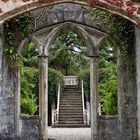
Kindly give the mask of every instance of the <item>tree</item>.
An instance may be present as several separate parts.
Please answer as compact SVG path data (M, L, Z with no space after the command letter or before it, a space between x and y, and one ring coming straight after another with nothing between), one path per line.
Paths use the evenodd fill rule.
M78 37L75 33L71 32L67 32L69 33L63 34L59 37L56 40L52 46L52 47L49 54L49 66L55 69L60 71L65 75L69 75L74 74L74 75L81 69L88 67L89 63L88 64L87 53L87 48L82 40L78 38Z
M37 75L38 77L38 71L35 69L28 67L24 67L23 69L22 67L21 74L21 112L25 114L33 115L37 110L38 107L37 104L38 89L37 86L38 80Z
M38 59L37 54L38 56L38 50L36 46L33 42L29 42L22 51L22 62L20 67L21 73L21 111L22 113L32 115L36 113L38 114L39 96L39 76L38 63ZM55 100L57 95L56 96L57 91L58 83L61 83L61 86L63 86L63 74L62 76L61 72L51 68L48 72L48 90L49 96L48 101L49 99L49 105Z

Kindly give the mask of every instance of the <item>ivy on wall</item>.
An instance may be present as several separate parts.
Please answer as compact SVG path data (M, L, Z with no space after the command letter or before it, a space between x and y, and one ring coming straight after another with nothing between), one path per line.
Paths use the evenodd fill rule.
M4 54L9 58L10 62L10 63L14 65L16 61L18 66L19 63L20 65L20 55L18 55L16 50L20 39L22 39L28 36L28 35L31 31L29 26L31 22L31 17L30 13L24 13L26 14L21 14L21 15L6 22L4 24L3 29L4 27L3 38L4 42L4 46L3 51L4 49Z

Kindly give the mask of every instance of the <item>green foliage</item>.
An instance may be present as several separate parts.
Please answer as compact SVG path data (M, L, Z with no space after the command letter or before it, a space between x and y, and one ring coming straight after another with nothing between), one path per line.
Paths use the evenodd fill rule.
M36 112L38 107L36 103L37 103L37 97L39 92L38 91L37 85L39 81L38 80L38 71L35 69L27 67L23 67L21 70L21 112L27 114L31 115L35 113Z
M97 21L104 23L108 29L110 35L108 38L108 40L106 46L110 49L106 49L104 45L102 47L99 53L100 57L99 68L99 80L100 84L99 85L100 89L100 93L102 105L102 110L104 114L109 115L113 115L117 114L117 90L116 69L115 71L116 67L117 60L113 58L121 58L123 64L124 62L124 65L127 61L128 52L130 51L130 49L128 50L128 45L134 43L134 25L129 21L121 17L112 15L109 13L101 10L97 8L95 8L91 10L91 14L93 18L93 20L99 22ZM111 46L111 49L107 46Z
M116 115L118 113L117 106L117 82L116 77L117 76L113 75L107 80L105 81L107 82L101 83L99 89L100 87L101 100L102 105L101 103L101 105L103 113L103 114L108 115Z
M52 47L49 54L49 66L55 69L60 71L65 75L75 75L79 70L80 69L84 68L90 64L86 62L88 60L86 56L87 54L87 47L84 47L84 42L80 39L78 37L75 33L71 32L66 33L68 34L63 34L59 37L57 38Z
M89 69L85 69L85 70L80 71L77 75L80 83L81 79L83 80L84 87L84 91L85 90L89 91L90 89L90 73Z
M105 42L101 47L99 53L100 58L99 61L99 89L101 105L101 109L103 114L106 115L116 115L118 114L117 107L117 83L116 64L116 54L114 52L113 48L111 47L109 42L107 43Z
M50 52L49 57L49 66L50 66L55 69L58 70L62 71L65 75L68 75L68 70L70 67L70 58L71 60L70 52L66 50L68 49L66 45L65 44L64 42L63 45L60 41L56 41L58 42L56 43L54 48L53 51Z
M34 113L38 112L39 96L39 72L37 68L38 66L38 58L37 60L38 51L37 47L33 42L29 42L25 47L22 51L22 55L21 60L22 62L20 66L21 72L21 112L25 114L33 115Z
M29 26L31 23L31 17L30 13L25 13L23 14L22 14L19 16L13 19L14 21L17 26L18 30L21 31L24 37L27 36L29 36L27 35L31 32L31 28L30 30Z
M18 44L19 38L23 38L28 35L28 34L30 31L29 26L31 21L30 14L28 13L24 13L26 14L21 14L21 15L15 18L13 18L10 20L4 23L4 30L3 37L5 45L4 50L5 56L6 54L7 58L9 58L11 64L14 65L20 61L20 57L21 56L17 55L16 49Z
M29 41L25 48L23 48L22 52L22 56L29 59L30 58L38 55L38 49L36 45L35 46L34 42L30 41L30 43Z
M106 82L107 79L109 79L109 77L113 76L111 75L116 75L116 68L115 64L113 67L113 65L109 67L100 68L99 71L99 83L103 83ZM116 76L116 77L117 77L118 76Z
M58 83L62 84L61 85L61 88L62 86L63 88L64 78L61 72L54 70L56 69L49 68L48 75L48 85L49 89L48 87L49 97L48 96L49 100L50 104L51 103L56 99L58 87Z
M8 28L10 28L8 24L5 25L6 29L3 30L5 30L4 35L4 39L6 47L4 49L4 53L8 55L8 57L9 55L11 59L14 60L15 60L16 56L15 55L15 50L16 52L15 48L15 44L16 46L15 41L15 36L13 32Z
M22 51L22 59L23 65L29 67L33 67L38 68L38 64L39 64L37 56L38 56L38 49L36 45L31 41L31 43L30 41Z
M37 54L38 56L38 51L37 47L33 42L29 42L26 46L22 51L22 66L20 67L21 69L21 109L22 113L28 114L31 115L37 112L38 112L39 96L38 97L39 91L39 78L38 63L38 59ZM48 86L49 98L48 96L49 103L52 103L56 98L57 93L58 83L61 83L61 86L63 86L63 74L62 76L61 72L57 71L56 70L51 68L48 72Z
M124 53L123 54L125 58L125 53L127 53L127 51L125 51L128 45L128 43L131 39L132 41L134 37L134 25L129 21L121 17L112 15L110 13L103 11L99 10L101 9L96 8L91 10L91 14L93 18L93 20L103 22L108 28L110 36L109 39L111 46L117 49L118 48L122 50L123 50Z
M38 97L39 91L39 74L37 69L35 68L26 67L22 67L21 72L21 111L22 113L31 115L37 112L38 107L39 95ZM58 83L60 83L63 88L63 75L59 72L53 69L49 69L48 74L48 78L49 78L48 82L48 86L49 98L48 96L49 103L53 103L51 102L55 101L57 94Z

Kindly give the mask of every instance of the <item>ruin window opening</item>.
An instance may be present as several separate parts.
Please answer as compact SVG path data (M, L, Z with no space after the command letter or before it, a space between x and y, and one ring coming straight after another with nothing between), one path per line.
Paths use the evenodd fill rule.
M38 58L38 50L37 45L32 41L30 41L25 44L24 48L22 48L21 55L22 66L20 68L20 73L21 91L21 113L23 114L34 115L38 115L39 113L39 76L38 63L39 65Z
M107 39L100 47L99 52L99 81L98 85L99 89L99 101L100 99L99 108L99 115L104 115L111 116L118 115L118 103L117 86L117 54L116 50Z

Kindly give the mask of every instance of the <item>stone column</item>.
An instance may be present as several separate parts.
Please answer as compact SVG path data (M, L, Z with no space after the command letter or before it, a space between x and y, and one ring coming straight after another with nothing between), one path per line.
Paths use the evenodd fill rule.
M41 131L42 139L44 140L48 140L48 57L45 55L39 55L39 115L41 119Z
M3 101L2 92L2 58L3 48L2 39L0 36L0 127L2 124L3 121L2 118L3 120L2 115L3 110L2 107L2 102L3 104L2 99ZM0 30L2 33L2 27L0 24ZM0 134L3 128L1 127L0 128Z
M136 43L136 67L137 77L136 75L137 83L137 110L138 124L138 132L137 130L138 134L138 140L140 140L140 29L139 28L135 28Z
M97 134L98 134L97 131L97 123L98 119L97 121L98 115L98 100L99 102L98 95L98 67L97 56L91 56L90 59L90 96L91 112L91 140L96 140L98 139Z

